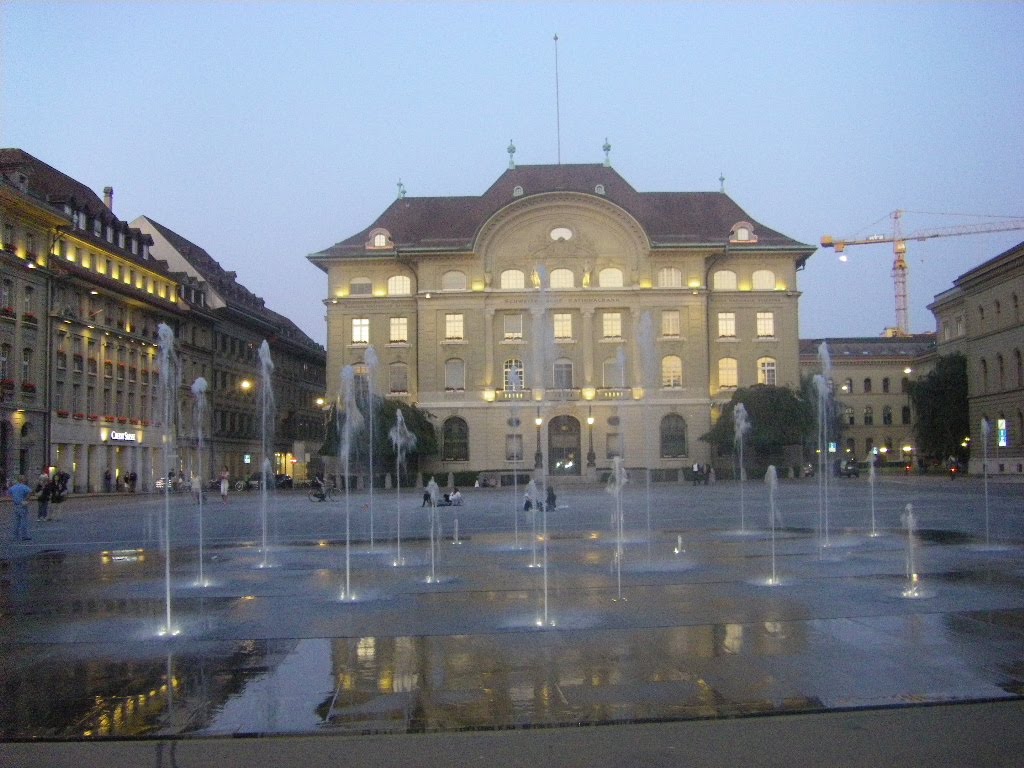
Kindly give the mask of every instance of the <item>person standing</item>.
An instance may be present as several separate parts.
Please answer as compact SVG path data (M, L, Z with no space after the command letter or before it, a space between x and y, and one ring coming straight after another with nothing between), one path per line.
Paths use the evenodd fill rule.
M28 533L28 514L27 501L32 492L31 488L25 484L24 475L17 475L17 481L8 491L13 501L15 517L14 541L26 541L30 540Z
M230 477L228 469L225 464L220 475L220 493L222 502L226 502L227 500L229 481Z
M37 520L46 520L48 515L48 508L52 493L52 481L46 468L44 467L38 478L35 492L37 496L38 505L37 510Z
M546 492L546 509L549 511L556 509L556 495L552 485L549 482Z

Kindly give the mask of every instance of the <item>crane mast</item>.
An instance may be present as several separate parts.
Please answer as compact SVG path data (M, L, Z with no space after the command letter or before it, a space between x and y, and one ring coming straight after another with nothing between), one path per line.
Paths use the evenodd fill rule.
M901 335L909 335L909 310L908 267L906 259L907 240L921 241L936 238L1020 230L1024 230L1024 218L1007 219L976 224L917 231L904 235L901 221L904 210L895 210L890 215L892 222L892 236L874 235L864 238L849 238L837 239L828 234L821 237L821 247L834 249L842 261L846 261L845 250L847 246L892 243L894 256L891 274L894 286L896 318L896 334Z

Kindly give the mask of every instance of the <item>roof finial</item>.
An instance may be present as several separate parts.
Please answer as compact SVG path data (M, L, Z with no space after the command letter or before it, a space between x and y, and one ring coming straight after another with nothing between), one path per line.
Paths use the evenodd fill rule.
M406 189L400 178L397 183L398 195L398 199L403 199L406 195Z
M723 193L725 192L725 178L723 173L720 173L719 182L720 180L720 192Z
M515 164L514 155L516 151L516 148L512 140L510 138L510 143L507 149L509 156L509 169L515 169Z
M606 136L604 144L602 148L605 154L604 165L606 167L611 167L610 158L610 152L612 148Z

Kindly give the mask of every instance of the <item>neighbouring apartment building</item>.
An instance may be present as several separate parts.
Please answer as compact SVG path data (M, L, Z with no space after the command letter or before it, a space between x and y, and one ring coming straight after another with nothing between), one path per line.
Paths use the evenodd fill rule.
M138 475L138 490L149 490L168 469L209 477L226 463L235 477L250 473L244 457L256 457L250 471L257 471L262 442L254 415L258 396L239 387L242 377L256 385L260 376L254 348L267 339L277 362L271 385L277 401L273 448L276 471L302 476L319 448L323 417L316 401L324 392L324 351L284 317L271 311L194 245L197 268L175 252L149 219L130 224L113 214L113 189L105 188L103 200L86 186L20 149L0 150L0 473L35 475L45 465L69 472L77 492L115 490L128 472ZM161 322L173 330L180 382L174 382L175 397L164 398L157 330ZM207 379L210 410L203 470L196 464L197 433L192 385L200 377ZM173 425L172 449L165 457L163 437ZM154 253L153 228L161 253ZM166 419L164 404L176 415Z
M941 355L962 353L967 359L969 416L971 449L969 471L978 474L985 472L983 463L987 455L989 474L1024 474L1024 317L1024 241L955 279L951 288L935 297L929 308L936 320L937 352ZM982 420L989 424L988 441L983 441Z
M327 274L328 394L338 396L342 366L350 365L382 395L414 403L434 416L442 450L429 470L510 473L523 469L542 475L596 477L620 455L627 466L652 468L656 478L675 479L690 464L712 462L710 446L699 440L737 388L760 382L798 387L800 378L797 274L815 249L758 223L723 192L638 192L606 161L602 164L516 166L514 162L482 195L442 197L400 196L365 229L308 258Z
M927 333L873 337L846 337L826 339L801 339L800 358L804 377L824 373L820 345L826 345L831 373L829 383L843 431L836 441L834 459L853 459L861 462L878 458L885 462L901 462L916 467L920 457L914 430L914 411L910 396L910 382L924 377L931 370L935 349L935 334Z

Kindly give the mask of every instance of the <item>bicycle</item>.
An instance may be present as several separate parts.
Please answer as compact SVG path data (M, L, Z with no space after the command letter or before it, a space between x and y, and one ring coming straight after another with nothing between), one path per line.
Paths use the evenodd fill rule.
M308 496L309 500L314 502L325 501L332 501L335 499L337 491L334 487L326 487L322 493L316 487L309 489Z

